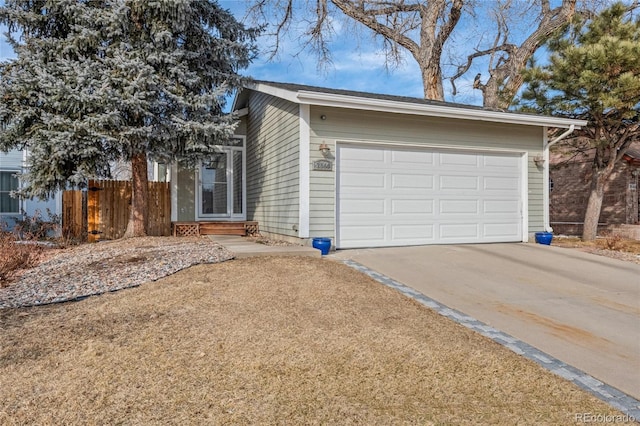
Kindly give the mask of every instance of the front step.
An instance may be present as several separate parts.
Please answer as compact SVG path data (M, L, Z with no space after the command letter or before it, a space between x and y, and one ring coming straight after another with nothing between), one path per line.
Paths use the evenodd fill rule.
M245 222L200 222L200 235L235 235L246 236L246 231Z
M242 236L251 235L255 235L259 233L258 222L250 221L244 221L240 222L172 222L174 236L187 236L210 235L237 235Z

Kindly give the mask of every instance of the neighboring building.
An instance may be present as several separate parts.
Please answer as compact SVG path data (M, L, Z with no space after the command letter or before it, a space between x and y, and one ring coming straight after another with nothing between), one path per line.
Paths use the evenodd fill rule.
M556 233L580 235L582 231L585 213L589 195L592 170L593 150L585 152L577 157L568 152L565 146L561 144L553 153L550 160L551 164L550 175L553 185L550 197L550 218L552 227ZM628 224L638 224L640 220L638 190L640 171L640 142L634 142L621 161L617 165L606 186L599 222L602 228L613 225Z
M257 82L237 95L233 108L241 117L236 139L229 145L219 147L216 157L194 170L173 164L171 173L172 197L172 222L258 221L260 232L286 238L307 240L314 237L331 237L336 248L372 247L456 243L510 242L527 241L534 232L548 229L548 164L538 165L539 159L546 157L548 127L575 129L587 123L583 121L507 112L419 99L269 82Z
M56 214L60 214L62 209L61 204L61 197L59 193L49 200L31 199L23 199L10 197L11 192L19 189L20 185L19 177L15 176L23 171L27 153L23 151L14 150L7 153L0 152L0 224L5 223L9 228L13 227L15 219L22 217L23 212L32 217L38 210L43 218L47 219L47 209Z

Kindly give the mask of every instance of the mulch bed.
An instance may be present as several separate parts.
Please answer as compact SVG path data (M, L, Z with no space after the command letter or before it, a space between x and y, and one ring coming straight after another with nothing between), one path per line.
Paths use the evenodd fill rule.
M146 237L87 244L60 250L53 250L53 256L36 267L23 272L16 282L0 289L0 308L32 306L72 300L137 286L143 283L157 280L194 265L206 263L216 263L232 259L234 255L223 247L206 237Z

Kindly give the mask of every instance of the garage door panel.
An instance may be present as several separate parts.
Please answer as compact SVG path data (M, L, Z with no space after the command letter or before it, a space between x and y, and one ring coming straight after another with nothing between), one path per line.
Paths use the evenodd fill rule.
M479 213L478 200L443 200L441 199L439 203L439 210L440 214L449 215L476 215Z
M482 209L483 213L490 215L493 214L506 214L511 216L515 215L519 213L519 203L514 200L484 200L482 203L483 207Z
M385 200L358 199L354 199L344 202L341 211L344 215L353 214L359 215L361 212L366 211L372 214L385 214Z
M457 239L478 240L480 236L479 225L475 223L441 223L439 226L439 237L442 242L447 242L452 239Z
M433 240L434 232L434 225L393 225L391 228L392 240L402 242L428 240Z
M504 242L505 237L510 239L510 241L519 241L521 237L520 238L519 231L519 225L512 223L484 223L483 226L483 236L487 238L496 238L500 239L500 242Z
M483 180L483 189L490 191L502 191L509 190L518 193L520 189L518 181L511 178L505 177L486 176Z
M440 176L439 183L439 190L452 190L456 191L469 190L477 190L479 187L479 178L476 176L461 176L446 175Z
M392 164L396 165L414 167L417 165L424 166L433 164L433 153L424 151L424 152L409 151L401 150L396 151L391 151L391 160Z
M483 158L482 164L487 168L501 169L502 170L507 169L511 169L514 173L518 171L520 167L519 157L510 156L506 156L486 155Z
M357 241L377 241L384 238L385 234L385 225L354 225L352 226L346 226L342 228L340 235L342 239Z
M433 149L403 149L395 147L375 148L338 145L337 156L338 189L337 210L338 215L337 246L343 248L394 246L428 244L443 244L522 241L522 213L521 156L489 153L461 152Z
M405 174L393 173L391 177L391 187L394 189L408 189L415 190L413 189L434 190L434 176L424 173L426 174L420 174L416 173L412 174Z
M379 163L384 163L385 151L377 149L356 148L344 147L340 149L341 164L360 166L370 162Z
M434 211L434 200L415 199L417 200L392 200L391 203L392 214L397 215L414 214L418 213L426 215L432 214Z
M479 163L478 159L478 155L473 153L462 153L444 152L439 154L439 164L446 167L449 166L453 166L457 168L461 166L478 167Z
M346 173L343 175L341 175L341 185L343 188L347 188L351 187L356 188L370 188L383 189L385 186L385 174L367 173Z

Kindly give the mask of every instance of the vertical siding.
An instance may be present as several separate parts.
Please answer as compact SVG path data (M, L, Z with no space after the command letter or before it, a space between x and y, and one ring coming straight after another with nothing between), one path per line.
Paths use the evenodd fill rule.
M23 151L16 150L12 150L6 153L0 151L0 169L5 170L21 170L23 163Z
M178 170L177 177L177 221L195 221L195 190L196 186L195 177L195 172L194 167L190 167L179 163L177 168Z
M235 129L234 134L240 136L245 136L247 133L247 116L244 116L239 118L237 127Z
M540 140L538 149L532 149L529 151L528 172L528 195L529 233L539 232L544 230L544 219L543 188L543 168L536 165L533 160L534 156L542 154L542 130L540 127Z
M294 103L257 92L251 92L249 103L249 117L247 121L247 219L259 222L260 230L295 237L297 233L299 217L299 106Z
M543 229L542 180L542 170L534 164L532 158L542 152L542 135L543 129L539 127L436 118L322 107L311 107L311 161L323 158L317 147L322 143L326 143L330 146L334 164L334 172L311 171L310 206L310 237L322 236L335 237L335 200L336 176L335 165L336 141L353 142L403 143L426 146L472 148L492 150L506 149L529 152L528 177L528 201L529 233ZM320 116L327 116L324 121Z

